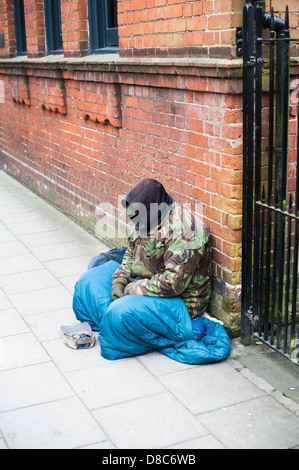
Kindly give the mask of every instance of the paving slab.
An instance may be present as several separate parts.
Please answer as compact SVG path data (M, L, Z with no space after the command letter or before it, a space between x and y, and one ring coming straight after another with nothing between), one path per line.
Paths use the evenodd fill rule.
M89 409L93 409L110 406L144 396L160 393L165 391L165 387L142 366L138 362L135 358L125 359L112 362L104 359L99 356L99 366L65 373L65 376L76 392Z
M51 261L61 259L65 259L79 256L86 255L84 248L80 247L77 243L73 242L64 242L66 243L59 242L61 243L49 244L31 248L31 252L41 261Z
M34 335L31 333L25 333L8 336L0 339L4 353L4 361L0 366L0 370L7 370L39 363L43 363L51 359Z
M65 325L74 325L79 322L74 318L74 313L72 308L61 308L57 307L52 310L39 313L35 313L26 315L25 318L27 324L40 342L54 339L58 339L59 343L64 347L64 351L69 348L65 348L64 344L61 340L61 331L60 326Z
M37 221L32 221L20 222L12 223L8 224L9 229L16 235L23 234L28 234L46 232L53 230L56 230L55 226L41 218L41 220Z
M227 448L234 449L284 449L298 446L299 442L299 432L298 419L288 410L271 397L265 396L259 398L220 409L200 416L199 419Z
M73 295L74 293L75 285L79 278L79 276L77 275L72 275L70 276L60 277L59 280L62 285L65 286L68 291Z
M208 449L225 449L226 447L216 438L210 434L205 436L190 440L181 442L178 444L170 446L169 449L181 449L185 450L190 449L190 450L195 449L201 450Z
M20 202L16 201L18 202L14 202L7 204L0 205L0 216L10 214L16 214L26 212L28 211L28 207L24 203Z
M13 308L9 308L11 309L1 310L0 319L0 337L6 337L16 335L22 333L26 333L30 331L28 325L24 321L19 313Z
M17 239L13 233L9 230L2 224L0 224L0 243L15 241L17 241Z
M107 441L107 437L93 416L88 411L77 397L74 397L33 406L5 413L0 418L1 425L9 446L15 449L69 449L91 445L99 441Z
M20 255L29 253L29 251L21 242L16 239L17 240L13 240L5 241L0 245L0 258L4 258L6 257Z
M0 276L5 275L31 271L32 270L43 269L44 267L40 261L34 256L30 252L25 254L21 254L16 256L4 257L1 258L0 267Z
M72 275L78 275L78 279L82 273L86 271L88 265L90 260L90 256L86 254L82 256L76 256L65 259L61 259L50 261L44 262L45 267L57 278L66 277Z
M71 308L72 304L72 297L69 291L58 282L54 282L57 284L52 287L47 287L41 288L39 282L34 290L34 285L30 285L30 290L8 294L11 302L22 316L27 315L58 310L59 311L64 308ZM50 274L49 275L51 281L56 279Z
M250 382L224 362L220 363L207 365L161 376L160 380L165 386L169 390L194 414L202 413L211 410L217 409L247 400L254 399L266 393Z
M90 375L94 374L93 383L97 383L99 381L96 377L98 373L98 367L105 361L100 354L100 347L97 341L95 345L92 349L88 350L75 351L65 346L64 342L61 339L61 333L59 339L47 340L42 342L43 346L48 353L52 360L59 370L63 373L86 370L87 369L92 368ZM70 383L78 384L78 376L79 378L79 388L81 392L80 379L84 374L79 372L70 378ZM99 400L102 400L103 393L101 383L96 386L95 384L94 391L95 395L99 395ZM89 395L88 401L92 399L92 392L85 391L82 386L82 393ZM67 324L76 324L76 322L72 321ZM86 374L87 378L90 374Z
M1 394L0 407L0 411L6 411L23 408L27 406L31 406L72 396L74 396L74 392L63 376L57 369L51 361L46 363L38 364L1 371L1 383L0 388ZM1 429L1 418L2 416L0 412L0 427ZM27 431L24 428L24 433Z
M11 224L13 225L17 223L26 222L40 222L43 220L42 216L37 213L36 211L29 209L27 211L21 212L17 214L11 213L13 214L5 214L1 216L2 223L4 223L9 229ZM1 199L0 202L1 204Z
M249 369L254 371L259 376L263 378L266 382L271 384L273 388L279 390L294 400L299 404L299 367L279 354L274 354L270 351L267 351L268 347L265 345L263 349L263 353L257 356L248 354L239 357L240 362Z
M12 294L31 291L35 288L36 289L43 289L49 287L60 286L58 281L47 269L43 268L42 269L13 274L3 275L0 276L0 286L7 295Z
M112 441L121 449L130 449L134 448L151 449L162 449L177 443L208 434L208 431L171 393L168 392L146 397L93 411L94 415Z
M7 310L5 309L12 308L13 306L11 302L10 302L7 296L1 288L0 286L0 311L3 310Z
M153 352L145 355L139 356L138 359L144 366L144 367L150 371L153 375L158 377L163 375L185 370L197 367L196 365L185 364L171 359L157 352Z
M19 234L18 239L26 246L30 249L33 247L40 247L45 245L58 244L73 241L69 234L67 234L62 231L58 230L48 232L43 232L27 234ZM30 251L34 252L33 250ZM0 234L1 236L1 231Z

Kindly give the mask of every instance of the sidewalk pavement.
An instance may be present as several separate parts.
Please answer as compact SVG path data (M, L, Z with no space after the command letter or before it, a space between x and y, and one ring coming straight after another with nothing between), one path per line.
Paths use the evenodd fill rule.
M194 366L179 363L157 353L110 362L101 357L99 344L89 350L73 351L62 342L60 326L78 323L72 311L72 297L74 284L84 271L92 257L108 248L60 212L0 170L0 449L85 448L112 449L215 449L260 448L299 448L299 367L264 345L254 344L244 348L236 338L232 342L232 353L226 361L212 365Z

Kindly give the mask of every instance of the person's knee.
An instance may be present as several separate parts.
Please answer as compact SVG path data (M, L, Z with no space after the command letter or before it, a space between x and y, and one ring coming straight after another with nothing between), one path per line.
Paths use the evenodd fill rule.
M130 301L129 296L117 299L111 303L106 312L103 319L104 325L109 323L110 327L118 328L119 325L123 325L126 317L130 316L130 312L132 304Z

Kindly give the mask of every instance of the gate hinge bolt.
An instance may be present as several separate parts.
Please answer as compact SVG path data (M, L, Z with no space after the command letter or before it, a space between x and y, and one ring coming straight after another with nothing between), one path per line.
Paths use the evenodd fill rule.
M241 57L243 54L243 28L241 27L237 27L236 30L236 52L238 57Z
M247 66L252 67L254 66L256 62L256 58L253 56L252 55L246 63Z
M253 309L251 306L246 313L246 317L251 321L253 320Z

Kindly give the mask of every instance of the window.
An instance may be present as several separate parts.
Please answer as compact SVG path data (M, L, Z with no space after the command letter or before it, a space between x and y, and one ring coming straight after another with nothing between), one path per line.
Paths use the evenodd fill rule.
M14 0L14 17L15 25L16 45L17 55L27 55L26 36L25 24L24 5L24 0Z
M88 0L89 20L90 44L90 52L91 54L116 51L118 46L118 34L117 11L117 0Z
M60 54L63 52L62 43L61 20L60 7L60 0L44 0L45 19L46 33L47 50L48 54Z

